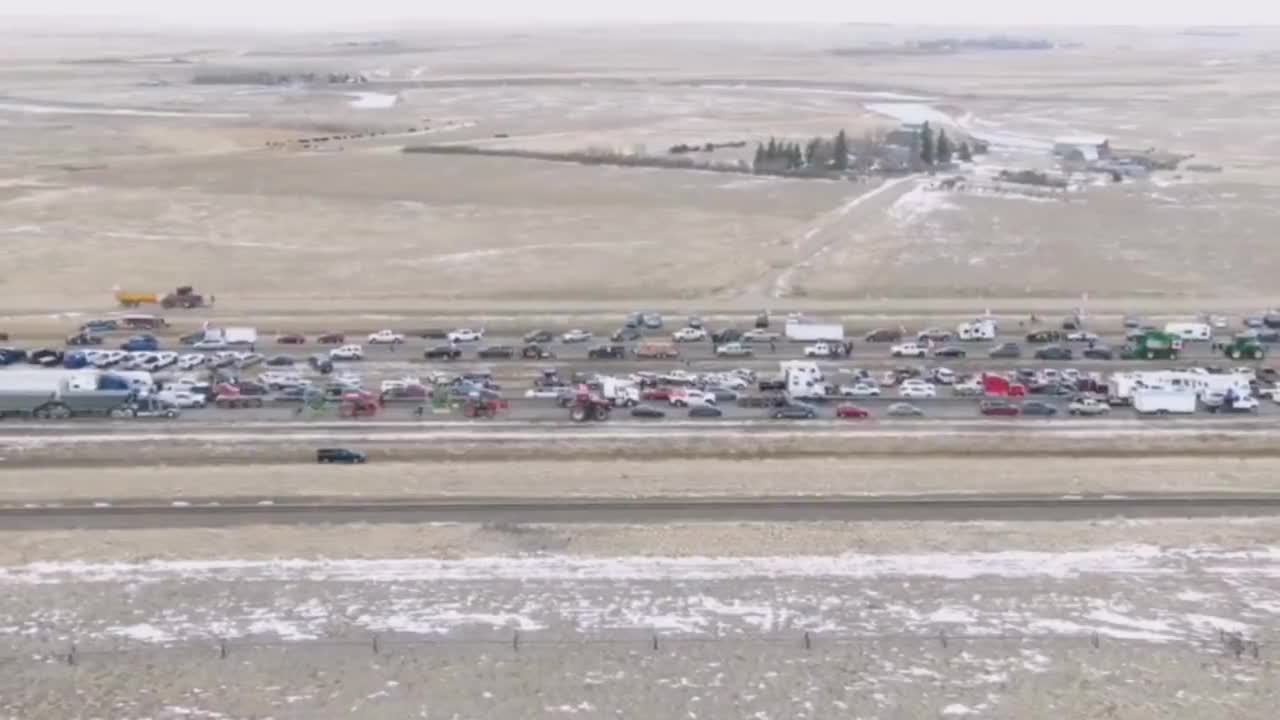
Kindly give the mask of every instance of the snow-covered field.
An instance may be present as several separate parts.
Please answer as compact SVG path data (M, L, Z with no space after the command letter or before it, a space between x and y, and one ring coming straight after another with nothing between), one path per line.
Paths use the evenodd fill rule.
M349 712L376 702L415 702L398 687L418 668L417 688L439 691L436 702L474 714L490 700L524 708L522 718L580 713L597 718L620 702L707 702L704 717L832 717L848 706L885 714L896 704L926 717L961 714L960 705L984 717L1019 717L1031 689L1054 694L1086 677L1102 684L1078 696L1150 704L1139 690L1184 676L1184 694L1154 699L1167 709L1213 701L1238 709L1231 717L1252 717L1278 689L1273 645L1280 614L1280 547L1236 550L1135 546L1066 553L1013 552L734 558L572 558L557 556L445 560L157 562L133 564L36 564L6 568L0 576L0 634L13 690L0 704L8 710L41 708L39 690L78 679L102 690L95 702L158 712L164 704L235 714L277 706L318 713L340 698ZM131 676L114 675L112 659L129 650ZM251 672L264 681L233 696L236 678ZM1238 633L1243 649L1239 658L1223 634ZM64 665L72 642L78 655L74 669ZM545 689L539 694L518 689L530 683ZM151 685L142 697L129 688Z

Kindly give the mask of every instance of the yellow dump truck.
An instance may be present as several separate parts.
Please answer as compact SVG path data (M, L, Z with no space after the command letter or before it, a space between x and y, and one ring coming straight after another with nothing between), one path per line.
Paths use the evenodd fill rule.
M157 304L159 301L158 293L121 290L116 292L115 297L118 303L124 307L137 307L144 304Z

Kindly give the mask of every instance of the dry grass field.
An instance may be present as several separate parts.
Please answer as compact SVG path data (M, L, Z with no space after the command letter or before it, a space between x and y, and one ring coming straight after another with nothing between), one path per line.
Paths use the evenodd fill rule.
M1234 38L1190 37L1167 32L1059 31L1054 39L1080 45L1039 52L973 52L944 58L892 53L840 57L829 50L885 40L896 33L882 28L800 28L768 32L634 29L602 35L553 29L527 34L404 32L388 47L345 45L351 36L103 38L55 34L14 40L0 78L0 301L14 309L89 309L106 305L113 285L158 289L189 282L235 303L303 308L341 292L349 303L684 301L750 308L778 297L847 303L886 298L1193 298L1272 297L1276 264L1267 252L1280 181L1274 170L1280 143L1270 120L1280 103L1280 84L1265 29ZM447 142L526 150L663 154L670 143L744 140L748 148L715 152L717 161L749 157L754 143L775 135L800 141L844 127L853 135L919 118L992 139L994 150L973 169L975 180L1004 168L1049 167L1052 137L1085 132L1104 134L1117 146L1183 151L1223 172L1170 172L1117 186L1087 182L1061 199L1036 201L1017 194L928 191L925 177L895 184L792 180L690 171L581 166L532 160L400 154L402 145ZM363 73L367 85L276 86L192 84L196 76L230 72ZM330 144L324 152L266 148L270 141L375 131L388 135Z

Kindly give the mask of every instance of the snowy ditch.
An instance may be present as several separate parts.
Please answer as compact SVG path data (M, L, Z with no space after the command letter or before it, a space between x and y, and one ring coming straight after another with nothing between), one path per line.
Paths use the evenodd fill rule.
M1214 641L1224 630L1262 641L1280 619L1280 546L1241 550L1133 546L1081 552L1016 552L725 558L709 557L590 557L540 556L461 559L313 560L111 563L37 563L0 569L0 586L8 590L0 604L0 637L16 646L48 639L168 644L222 637L294 641L367 633L492 637L513 631L559 634L614 634L640 630L680 635L754 636L809 632L825 636L1034 637L1166 643Z

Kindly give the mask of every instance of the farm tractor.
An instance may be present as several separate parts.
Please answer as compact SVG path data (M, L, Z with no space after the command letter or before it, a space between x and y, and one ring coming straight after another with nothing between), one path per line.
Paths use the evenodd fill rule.
M341 404L339 408L339 416L345 418L369 417L377 414L381 408L379 398L372 393L365 391L343 393Z
M1259 360L1265 358L1265 347L1254 338L1242 337L1235 337L1228 343L1224 343L1220 347L1225 356L1234 360L1248 359Z
M576 390L569 407L569 415L572 422L603 421L608 419L611 407L610 401L601 394L591 390L586 385L580 385Z

